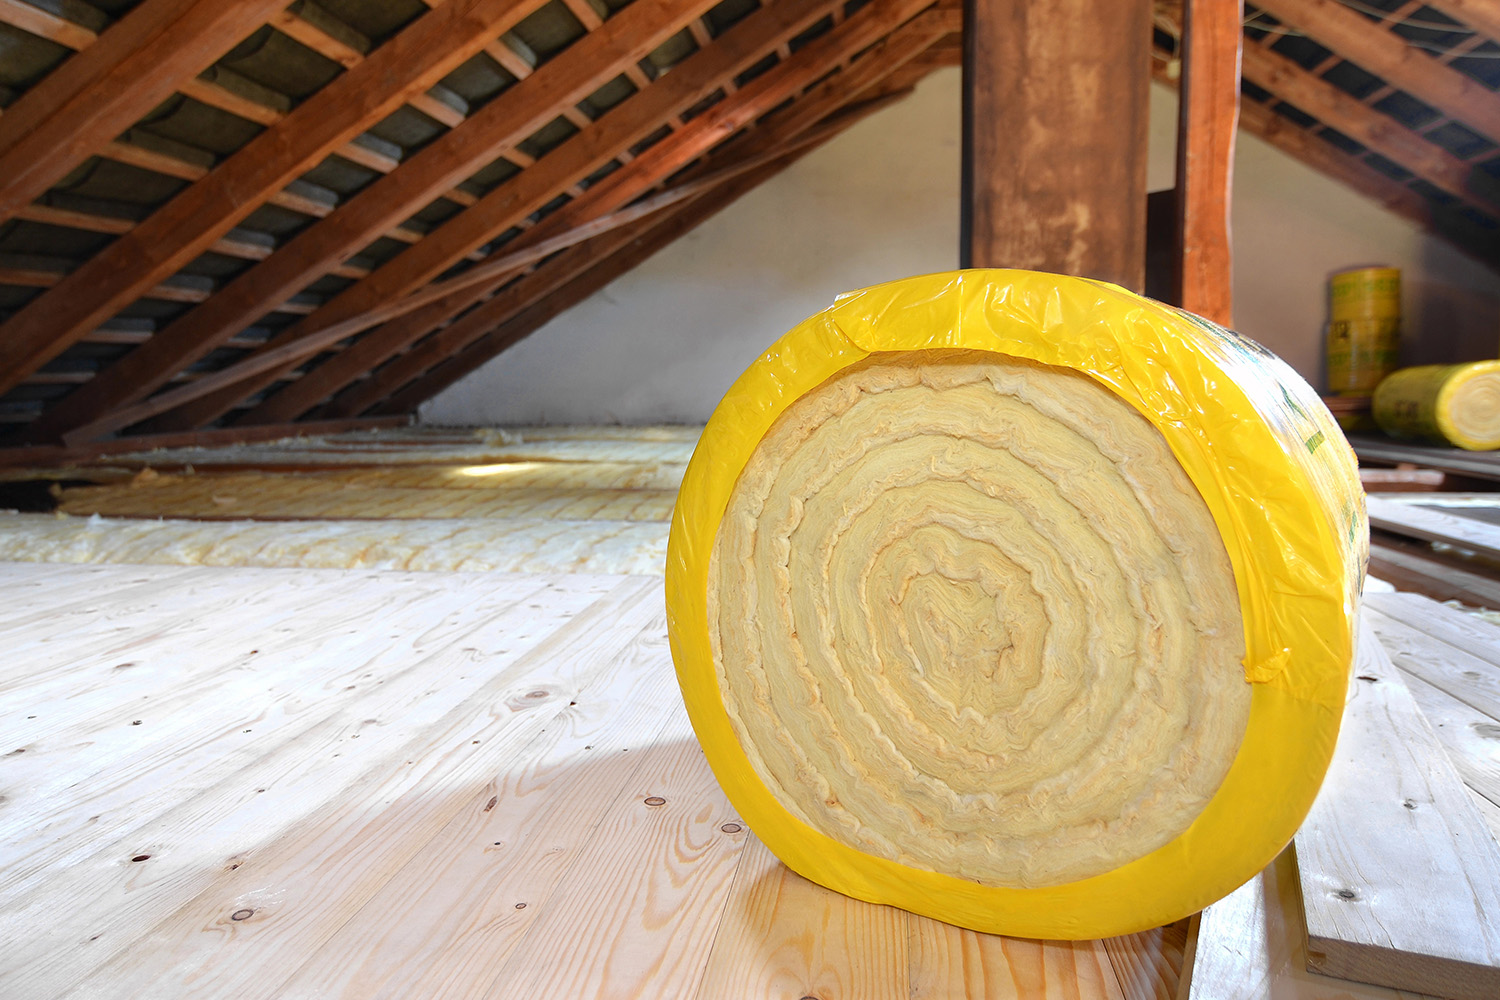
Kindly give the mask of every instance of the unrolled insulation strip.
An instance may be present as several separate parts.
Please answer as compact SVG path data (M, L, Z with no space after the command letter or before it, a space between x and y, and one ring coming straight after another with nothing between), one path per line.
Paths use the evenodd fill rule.
M784 337L735 383L709 424L683 481L668 557L668 607L674 656L689 715L722 786L755 831L793 870L836 890L986 931L1036 937L1096 938L1158 925L1195 911L1244 882L1280 851L1307 812L1332 752L1352 658L1352 628L1367 538L1355 461L1316 394L1285 365L1239 336L1104 283L1028 272L970 271L912 279L849 294Z

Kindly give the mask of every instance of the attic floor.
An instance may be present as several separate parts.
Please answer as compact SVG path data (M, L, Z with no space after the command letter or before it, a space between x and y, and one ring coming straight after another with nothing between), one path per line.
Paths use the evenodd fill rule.
M49 562L222 565L475 571L661 574L675 494L700 427L552 428L471 431L413 428L231 447L129 453L71 469L12 470L5 479L44 478L56 482L57 513L0 515L0 559Z
M993 938L835 894L791 874L743 827L707 768L675 691L659 578L644 577L0 563L0 634L9 653L0 669L0 857L0 996L28 1000L81 996L231 998L517 997L879 1000L1013 996L1122 1000L1175 984L1185 935L1182 925L1108 942L1048 943Z

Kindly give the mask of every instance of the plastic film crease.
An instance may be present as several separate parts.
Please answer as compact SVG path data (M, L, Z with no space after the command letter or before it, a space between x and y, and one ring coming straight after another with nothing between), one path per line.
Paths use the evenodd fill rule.
M1244 882L1279 853L1311 806L1334 746L1352 659L1353 627L1368 541L1355 461L1335 424L1312 390L1290 368L1251 342L1185 313L1100 282L1022 271L966 271L907 279L847 294L785 335L736 381L711 419L684 479L672 525L666 581L669 628L679 682L695 731L726 794L755 832L790 868L815 881L861 899L890 904L983 931L1047 938L1093 938L1156 926L1196 911ZM1244 631L1244 677L1250 684L1248 724L1221 785L1183 832L1147 854L1091 877L1036 887L984 884L855 849L800 820L761 780L734 730L720 687L709 636L709 563L735 485L779 416L832 378L881 357L957 350L1081 372L1154 425L1206 506L1228 555Z

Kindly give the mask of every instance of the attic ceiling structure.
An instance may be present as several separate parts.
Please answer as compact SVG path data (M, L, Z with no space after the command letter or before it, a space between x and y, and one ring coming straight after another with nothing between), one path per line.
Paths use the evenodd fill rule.
M87 446L116 436L275 435L292 423L321 430L404 420L418 405L861 118L902 97L929 71L962 62L962 12L953 0L488 0L240 0L0 0L0 432L9 445ZM1244 9L1241 126L1495 266L1500 257L1500 8L1487 0L1263 0ZM1151 43L1154 76L1175 85L1182 54L1181 4L1156 3Z

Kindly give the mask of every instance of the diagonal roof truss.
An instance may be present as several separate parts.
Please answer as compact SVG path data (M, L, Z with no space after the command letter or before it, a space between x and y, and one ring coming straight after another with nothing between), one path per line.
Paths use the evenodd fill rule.
M225 4L212 0L0 0L0 347L0 432L10 443L83 444L115 436L403 415L850 125L908 92L929 71L960 62L962 23L956 0L308 0ZM1500 25L1491 0L1259 0L1246 8L1242 126L1494 265L1500 260ZM1179 45L1180 3L1156 3L1154 68L1169 83Z

